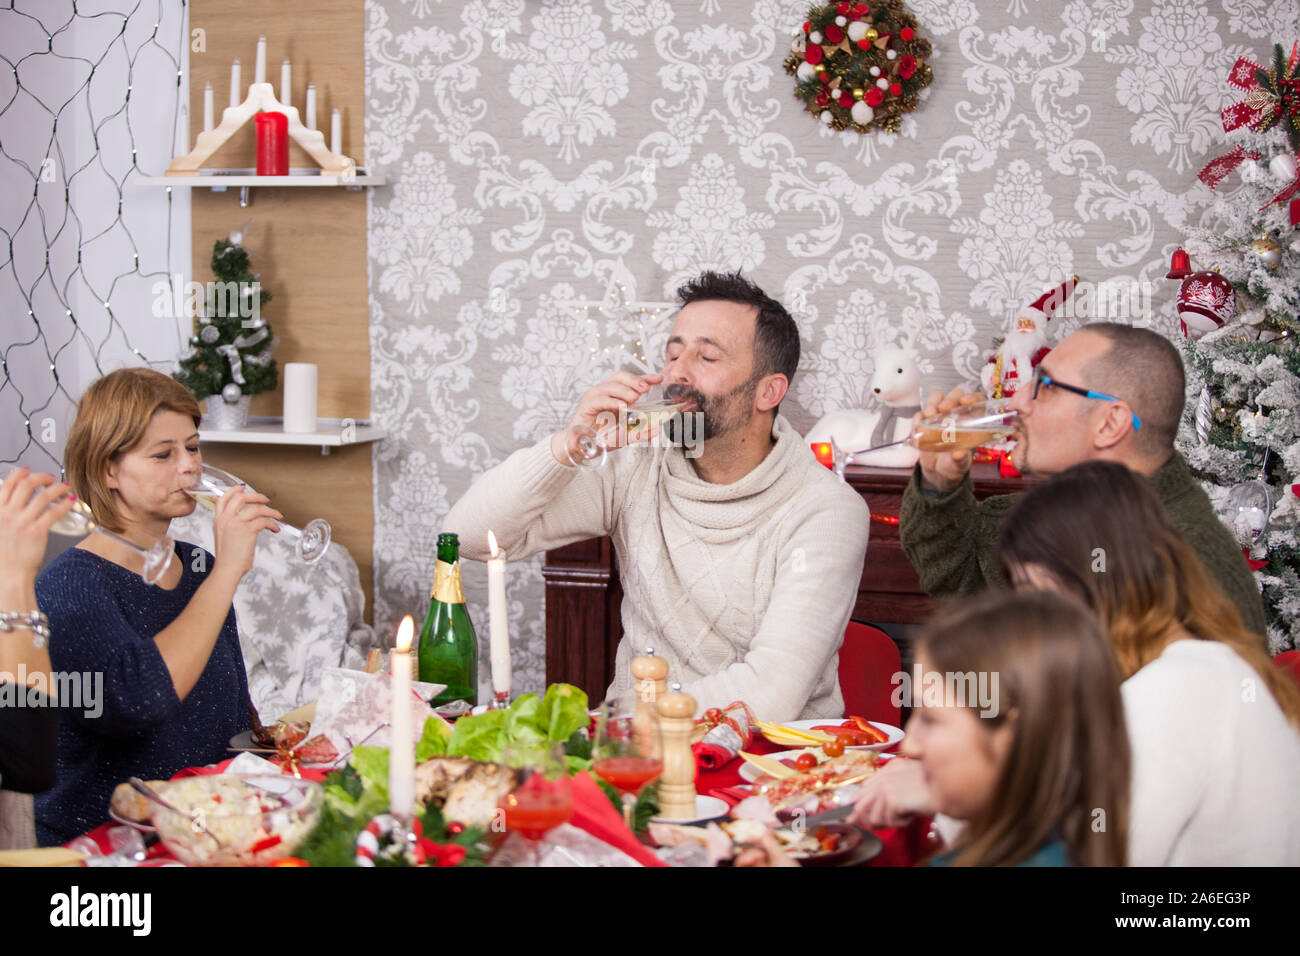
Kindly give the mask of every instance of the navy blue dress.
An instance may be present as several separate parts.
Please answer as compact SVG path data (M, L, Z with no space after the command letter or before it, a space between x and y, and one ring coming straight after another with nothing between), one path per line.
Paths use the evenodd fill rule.
M55 787L35 798L36 833L41 846L60 845L106 821L113 788L130 777L166 780L185 767L209 764L226 759L229 738L252 727L247 707L247 678L232 607L199 680L183 701L178 697L169 671L153 638L181 615L213 565L213 556L200 547L176 542L176 559L183 565L182 579L172 591L147 584L134 572L82 549L70 548L53 561L36 583L38 603L51 622L49 650L53 672L85 674L90 698L74 708L62 700ZM94 692L95 681L102 681L102 692Z

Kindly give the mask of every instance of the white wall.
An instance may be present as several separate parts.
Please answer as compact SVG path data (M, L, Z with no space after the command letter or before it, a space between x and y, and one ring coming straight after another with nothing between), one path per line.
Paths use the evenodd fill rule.
M152 285L176 271L190 277L190 208L188 191L135 185L138 175L161 175L174 153L185 151L188 7L173 0L110 0L82 6L75 16L69 0L17 0L13 10L0 10L0 224L13 256L0 244L0 348L7 365L7 377L0 376L0 460L51 469L60 459L66 431L82 389L106 370L144 363L169 371L184 343L179 321L154 317Z

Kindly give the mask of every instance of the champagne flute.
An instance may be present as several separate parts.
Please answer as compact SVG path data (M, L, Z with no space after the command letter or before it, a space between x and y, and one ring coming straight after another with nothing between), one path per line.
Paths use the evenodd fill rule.
M1018 411L1009 407L1009 399L995 399L956 407L948 411L925 418L916 423L906 438L856 451L848 451L840 447L832 436L830 444L836 473L843 479L846 467L858 457L885 448L908 445L924 452L968 450L1005 438L1013 433Z
M570 461L579 467L600 467L606 462L609 448L617 448L629 443L632 436L660 427L688 407L689 403L686 399L671 400L664 398L663 385L653 385L647 393L633 405L621 407L617 415L611 412L600 413L597 428L581 424L571 426L564 434L564 446Z
M149 548L143 548L121 535L102 526L96 521L90 507L81 499L74 502L71 510L52 525L51 531L62 536L81 537L91 533L101 534L140 556L142 563L140 576L148 584L157 585L168 569L174 554L173 542L165 536L157 540ZM6 465L0 471L0 481L16 470L16 466Z
M321 559L329 548L332 532L331 526L323 519L317 518L309 522L304 528L300 529L283 522L278 522L281 530L297 541L296 553L305 564L314 564ZM228 491L247 485L240 479L212 465L204 464L195 485L185 491L208 510L215 510L217 499Z
M548 832L571 819L573 812L573 797L563 744L540 743L511 745L503 749L502 764L525 771L526 776L520 786L502 798L499 804L507 828L521 836L528 848L527 860L535 866L540 858L540 847Z
M592 771L621 793L625 821L630 830L634 828L634 813L638 794L647 784L661 776L663 762L662 741L658 714L654 704L633 693L622 697L616 705L603 704L599 711L592 755Z

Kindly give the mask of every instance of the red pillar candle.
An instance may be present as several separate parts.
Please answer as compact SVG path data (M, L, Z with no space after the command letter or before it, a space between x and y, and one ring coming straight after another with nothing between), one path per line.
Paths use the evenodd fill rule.
M257 140L257 175L279 176L288 175L289 142L287 128L287 116L277 112L258 112L255 117Z

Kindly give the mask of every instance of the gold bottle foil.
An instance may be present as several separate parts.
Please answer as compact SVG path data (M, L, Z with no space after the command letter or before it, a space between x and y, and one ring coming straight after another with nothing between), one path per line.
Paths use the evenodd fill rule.
M465 604L465 598L463 589L459 562L451 564L439 560L436 564L434 581L432 591L432 598L448 604Z

